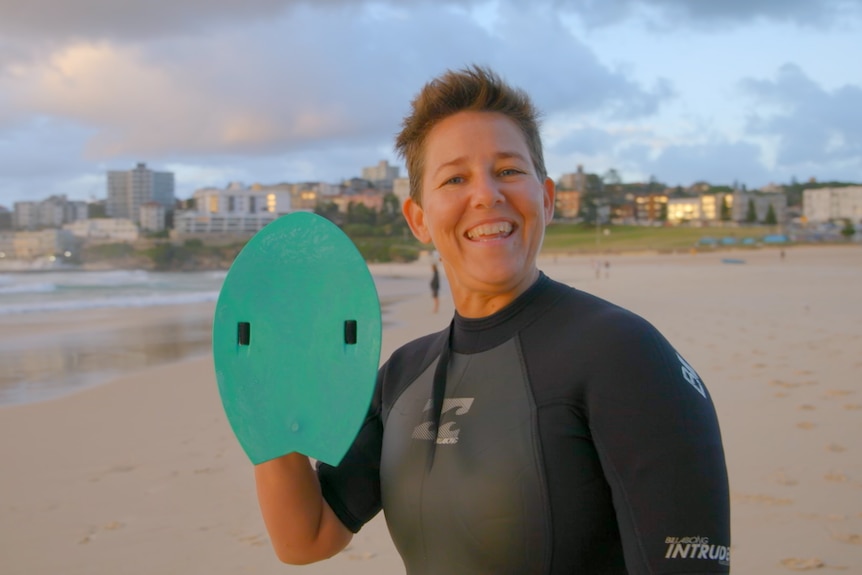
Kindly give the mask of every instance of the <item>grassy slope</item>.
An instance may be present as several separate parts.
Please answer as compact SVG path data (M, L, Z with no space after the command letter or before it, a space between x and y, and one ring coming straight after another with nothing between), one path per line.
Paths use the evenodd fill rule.
M591 226L553 223L547 229L543 249L544 253L583 253L599 251L619 252L688 250L696 246L701 238L708 237L715 238L734 237L740 241L745 238L752 238L758 240L764 236L776 232L771 228L762 226L714 228L676 227L615 226L602 226L598 234L596 228ZM607 229L610 233L603 233Z

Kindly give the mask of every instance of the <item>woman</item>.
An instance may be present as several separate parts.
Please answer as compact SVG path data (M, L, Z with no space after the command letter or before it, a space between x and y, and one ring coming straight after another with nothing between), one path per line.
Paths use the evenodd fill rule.
M396 145L407 164L412 192L402 210L416 238L438 249L457 311L448 329L405 344L381 367L370 412L349 453L337 467L319 464L316 475L303 455L291 454L255 467L261 507L276 552L286 562L305 563L329 557L345 547L354 533L381 509L408 574L723 573L729 572L729 495L721 439L713 405L697 373L647 321L621 308L552 280L539 270L535 261L554 207L554 184L546 175L535 110L525 93L512 88L486 68L448 72L426 85L414 101Z

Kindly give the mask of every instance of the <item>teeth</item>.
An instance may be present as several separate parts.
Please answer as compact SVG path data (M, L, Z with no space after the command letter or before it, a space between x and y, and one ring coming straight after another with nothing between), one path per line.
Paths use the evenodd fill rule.
M512 224L508 222L497 222L494 223L477 226L467 232L467 237L470 239L478 239L483 237L500 235L505 236L509 235L512 231Z

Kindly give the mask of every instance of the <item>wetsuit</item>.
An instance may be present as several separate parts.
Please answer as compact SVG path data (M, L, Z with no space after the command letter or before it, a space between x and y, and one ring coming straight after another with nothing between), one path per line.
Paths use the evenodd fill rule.
M318 471L324 497L343 523L355 533L383 507L389 529L409 575L472 574L666 574L727 573L729 569L729 507L728 484L719 428L711 399L699 376L652 325L631 312L543 276L526 292L497 314L479 319L455 317L450 329L415 340L396 351L380 370L376 393L368 416L352 448L338 467L319 464Z

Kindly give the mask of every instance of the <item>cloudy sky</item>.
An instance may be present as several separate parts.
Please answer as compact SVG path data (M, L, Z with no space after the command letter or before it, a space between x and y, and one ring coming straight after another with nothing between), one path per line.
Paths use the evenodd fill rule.
M491 66L512 83L529 91L542 112L548 169L553 178L582 166L599 175L614 167L626 182L655 178L673 186L703 179L718 184L744 183L750 187L810 178L862 182L862 0L374 0L0 0L0 206L60 193L75 199L105 198L105 170L131 168L137 162L176 173L177 197L189 197L196 188L242 182L341 181L384 159L400 165L391 144L412 97L427 80L444 70L476 63Z

